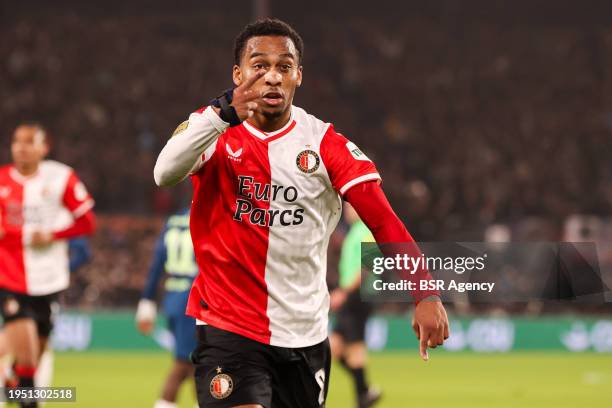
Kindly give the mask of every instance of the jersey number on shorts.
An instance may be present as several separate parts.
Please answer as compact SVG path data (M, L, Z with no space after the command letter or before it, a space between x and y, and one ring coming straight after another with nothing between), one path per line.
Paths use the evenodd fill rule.
M197 275L197 266L195 262L193 245L189 229L175 228L170 228L166 233L164 238L167 254L167 258L165 266L167 272L174 274L193 276Z

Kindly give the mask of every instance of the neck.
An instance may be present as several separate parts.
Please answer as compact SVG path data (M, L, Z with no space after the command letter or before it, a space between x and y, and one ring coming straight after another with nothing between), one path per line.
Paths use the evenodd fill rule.
M278 116L266 116L260 112L256 112L252 117L247 120L250 124L261 130L265 132L272 132L280 129L287 124L291 116L291 106L284 112Z
M38 164L15 164L15 167L18 172L23 176L28 177L34 175L38 170Z

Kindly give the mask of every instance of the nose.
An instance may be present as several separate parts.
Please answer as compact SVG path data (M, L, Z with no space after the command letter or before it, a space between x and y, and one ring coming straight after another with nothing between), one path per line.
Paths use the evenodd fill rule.
M272 69L273 70L268 70L264 76L264 79L267 85L272 86L276 86L281 84L282 79L282 75L278 72L277 71Z

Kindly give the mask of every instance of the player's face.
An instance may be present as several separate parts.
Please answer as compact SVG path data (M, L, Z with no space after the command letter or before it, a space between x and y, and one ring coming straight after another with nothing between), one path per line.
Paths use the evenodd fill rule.
M48 152L48 146L46 142L44 133L38 128L34 126L20 126L14 131L11 147L11 151L14 163L18 166L33 166L39 163L45 157Z
M293 42L290 38L281 36L259 36L248 39L243 53L240 66L234 66L233 75L234 82L237 86L261 70L265 70L265 75L253 85L252 89L260 94L260 98L256 101L263 116L273 118L280 116L290 108L295 93L295 89L301 85L302 77L302 68L299 64L298 53Z

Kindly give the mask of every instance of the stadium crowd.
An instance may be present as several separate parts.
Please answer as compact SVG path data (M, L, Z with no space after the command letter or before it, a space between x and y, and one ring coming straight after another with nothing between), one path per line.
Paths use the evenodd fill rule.
M606 157L612 131L612 26L562 20L536 23L454 18L453 9L436 19L425 13L399 13L401 21L344 12L341 25L334 14L303 15L307 25L290 15L279 15L295 25L305 39L304 86L297 92L296 103L320 117L334 122L337 129L355 141L379 167L389 199L417 241L483 240L493 225L503 227L508 237L518 240L558 240L564 238L564 226L571 215L585 213L606 218L612 205L612 162ZM38 120L48 127L53 137L53 157L75 167L97 201L97 212L102 214L99 233L94 239L94 262L78 275L67 297L69 303L84 306L127 306L136 303L162 216L182 205L186 191L156 189L151 175L155 158L176 125L230 83L232 34L250 19L249 9L232 13L232 26L220 6L168 11L161 4L141 14L128 9L116 13L59 6L53 13L16 11L13 19L2 22L0 52L0 132L5 147L12 130L21 120ZM0 163L9 162L8 148L0 149ZM337 253L341 239L332 240L331 251Z

